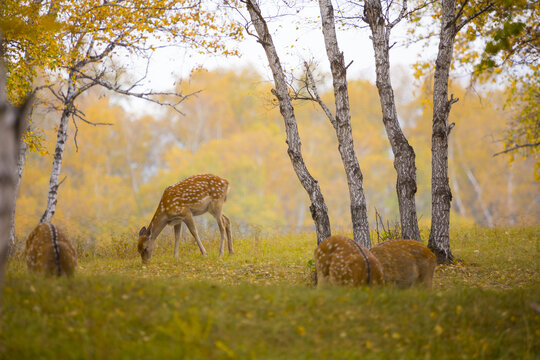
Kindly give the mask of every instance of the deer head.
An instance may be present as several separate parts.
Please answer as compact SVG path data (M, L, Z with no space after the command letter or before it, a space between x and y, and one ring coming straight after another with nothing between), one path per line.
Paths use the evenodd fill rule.
M161 198L160 202L148 228L142 227L139 233L138 250L144 264L149 261L153 251L155 240L167 224L175 227L175 258L178 257L178 247L181 225L185 223L196 241L203 256L207 254L198 234L193 218L208 212L216 219L221 234L220 256L223 255L225 237L227 238L229 254L233 254L231 232L231 222L222 212L223 205L226 200L229 189L228 181L212 174L202 174L189 177L172 186L166 188Z
M151 239L151 230L143 226L139 232L138 247L138 251L141 256L143 264L145 264L150 260L153 250L153 242Z

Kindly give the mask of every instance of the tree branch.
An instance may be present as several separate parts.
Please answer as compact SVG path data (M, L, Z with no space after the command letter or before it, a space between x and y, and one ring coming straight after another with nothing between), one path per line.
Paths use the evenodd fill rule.
M535 148L539 146L540 146L540 140L539 142L533 143L521 144L517 145L505 150L494 154L493 157L503 154L515 151L522 148Z
M408 14L407 11L407 0L403 0L403 5L401 10L400 13L397 18L386 26L386 28L388 32L397 24Z
M494 6L494 2L490 2L489 4L477 11L470 16L461 21L461 22L457 23L458 17L456 16L455 20L456 22L456 32L458 32L468 23L476 18L489 10ZM461 8L458 14L459 15L461 15L462 10Z
M187 95L182 95L175 92L155 92L151 91L147 92L133 92L132 90L136 85L131 86L127 89L122 89L119 85L110 83L97 77L93 77L84 73L79 71L77 75L92 82L92 86L99 85L107 89L122 95L131 96L155 103L161 106L168 106L178 113L185 116L185 114L176 107L188 98L199 93L200 91L193 92ZM170 96L179 100L172 102L165 102L151 98L153 96Z
M307 62L303 62L306 70L306 76L307 78L306 83L306 87L308 91L312 97L312 99L318 103L335 129L337 127L337 123L335 118L332 113L320 97L310 68Z

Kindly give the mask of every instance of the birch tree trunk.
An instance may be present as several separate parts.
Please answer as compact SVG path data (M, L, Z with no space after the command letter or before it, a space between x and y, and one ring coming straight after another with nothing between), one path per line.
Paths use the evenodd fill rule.
M15 222L16 202L18 189L21 181L22 175L25 165L27 146L24 141L20 141L19 143L17 155L17 175L15 184L15 188L13 196L13 205L11 217L11 225L9 237L9 250L10 254L13 250L15 245Z
M328 60L329 60L333 79L333 83L336 112L334 127L335 127L338 143L338 147L344 167L347 178L350 200L351 217L353 229L354 240L364 246L370 249L371 245L367 212L367 205L363 187L363 176L355 152L350 119L350 108L347 85L346 70L343 53L339 49L335 28L334 13L333 7L330 0L320 0L319 2L322 24L322 28Z
M515 225L514 208L514 196L513 198L514 184L513 185L514 174L512 169L511 166L508 170L507 179L507 200L508 216L508 220L510 225Z
M483 199L483 193L482 188L472 170L468 166L464 166L467 177L471 183L476 193L478 203L481 209L488 226L488 227L492 228L494 226L493 217L488 207L485 203Z
M55 213L56 209L58 193L59 181L67 135L69 120L73 110L73 103L75 96L75 85L73 81L73 75L70 71L68 82L67 93L64 102L64 109L61 115L60 122L57 133L57 140L49 184L48 196L46 209L39 223L50 222Z
M442 10L440 39L434 77L433 110L432 139L432 212L431 229L428 246L436 255L438 263L449 263L453 261L453 256L450 250L449 239L449 223L452 195L449 184L448 171L448 139L452 126L448 122L451 105L457 100L452 97L448 100L448 92L449 72L452 59L454 41L457 31L455 14L456 0L442 0Z
M264 48L273 76L275 85L275 90L271 90L279 102L279 108L284 120L288 147L288 153L294 170L299 180L309 196L311 201L310 211L315 224L317 237L317 244L319 244L327 238L331 236L331 229L328 214L328 210L318 183L309 172L304 162L301 150L301 143L294 111L280 60L265 20L262 15L259 7L254 0L246 0L245 3L258 36L258 40Z
M27 99L26 103L20 108L15 108L8 103L6 91L6 78L5 69L3 61L4 55L0 49L0 295L3 288L4 273L8 255L11 218L14 204L13 199L15 193L17 158L17 154L18 146L22 132L23 132L27 110L30 106L30 100ZM0 33L0 43L2 42Z
M453 149L455 146L455 142L451 143L453 144L449 144L449 157L453 164L452 166L449 166L450 178L451 184L454 191L455 198L455 202L458 212L461 216L466 217L467 213L465 206L461 198L460 193L459 183L454 169L457 162L454 155Z
M397 181L396 186L400 217L402 237L406 239L421 240L417 218L415 197L417 189L415 158L415 153L404 134L399 123L390 74L389 42L391 29L397 22L388 25L384 18L380 0L365 0L364 16L370 27L372 34L372 41L375 55L376 73L376 85L378 90L383 116L382 120L394 155L394 165L397 175ZM405 1L403 10L407 9Z

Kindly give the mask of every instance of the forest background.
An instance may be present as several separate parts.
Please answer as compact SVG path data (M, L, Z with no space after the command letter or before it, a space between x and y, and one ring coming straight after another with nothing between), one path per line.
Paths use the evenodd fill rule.
M79 98L79 106L89 122L114 124L110 126L82 126L78 129L76 145L71 127L63 165L57 212L54 222L68 226L70 236L89 250L108 245L120 234L133 233L134 243L138 229L149 222L164 189L188 176L199 173L214 173L229 180L232 188L223 211L232 219L236 237L312 232L313 225L309 212L309 200L295 176L287 156L282 117L270 92L271 84L253 68L245 66L237 69L194 70L188 78L177 80L177 91L184 93L199 92L178 106L183 114L163 108L150 113L128 105L118 96L96 90L89 91ZM535 157L517 159L510 164L507 155L492 156L504 149L502 138L506 127L513 115L506 107L504 89L481 90L461 87L455 82L450 90L461 100L452 109L450 121L457 123L450 143L449 170L453 198L451 223L485 226L527 225L535 223L540 216L540 198L535 180ZM362 167L371 228L376 228L375 212L379 212L387 227L399 223L392 154L381 121L381 111L375 86L367 80L350 80L349 85L353 134L357 153ZM346 180L330 123L313 103L296 101L295 106L306 161L325 196L334 233L350 233L349 201ZM417 206L420 225L428 225L430 220L431 130L430 83L419 83L403 72L394 74L398 84L408 84L396 87L402 126L417 154L418 182ZM57 113L36 111L33 115L33 126L43 140L41 152L30 152L20 186L15 219L17 246L23 247L23 240L37 223L45 207L50 167L56 139ZM211 218L203 216L196 219L199 229L217 230ZM326 90L322 96L331 104L332 94Z

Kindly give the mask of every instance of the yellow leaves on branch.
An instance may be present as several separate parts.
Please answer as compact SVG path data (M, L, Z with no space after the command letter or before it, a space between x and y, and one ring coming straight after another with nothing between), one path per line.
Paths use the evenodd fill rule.
M111 44L125 49L130 53L147 50L157 42L163 45L179 45L227 55L231 54L236 55L235 51L226 47L223 42L224 36L239 40L242 36L242 29L228 20L221 9L199 0L116 0L105 2L98 2L92 0L44 2L9 0L3 0L0 4L0 30L5 38L8 76L8 91L10 99L16 103L21 101L32 89L38 71L52 72L69 67L75 63L94 54L87 52L89 43L98 53Z

